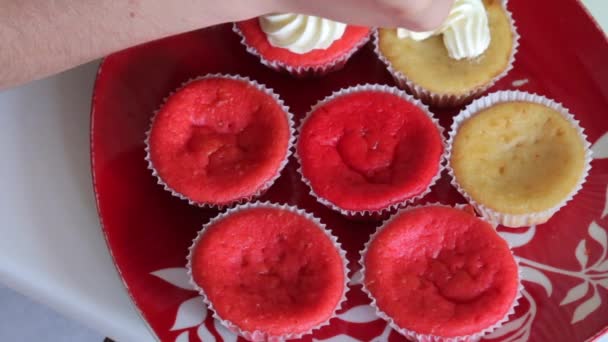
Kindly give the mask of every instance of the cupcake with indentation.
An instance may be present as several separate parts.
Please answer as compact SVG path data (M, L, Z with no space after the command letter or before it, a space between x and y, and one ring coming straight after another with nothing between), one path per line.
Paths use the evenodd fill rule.
M209 75L189 82L169 96L153 118L146 140L147 161L159 183L176 196L198 205L222 206L249 199L259 195L272 185L287 162L293 137L291 113L276 94L256 82L237 76Z
M395 330L416 341L448 341L455 342L475 340L502 325L513 312L520 292L520 283L517 263L506 241L500 237L491 225L468 212L453 208L437 205L428 205L403 210L383 224L366 245L361 258L364 291L368 294L379 316L388 321Z
M321 101L311 109L300 128L296 151L301 166L300 171L303 179L311 189L311 193L320 202L346 215L357 215L378 214L406 204L426 195L440 175L445 148L441 129L433 116L422 103L397 88L380 85L363 85L342 90Z
M215 313L215 317L230 329L248 339L256 341L279 341L301 337L328 323L345 299L347 276L345 253L332 235L318 219L295 207L265 203L254 203L237 207L211 220L198 235L190 249L187 268L194 286L201 292L205 301Z

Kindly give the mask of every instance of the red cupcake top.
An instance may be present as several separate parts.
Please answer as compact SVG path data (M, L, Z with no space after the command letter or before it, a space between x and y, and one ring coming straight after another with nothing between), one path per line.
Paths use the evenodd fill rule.
M280 336L307 332L332 316L344 293L345 274L343 260L337 248L329 237L317 223L302 215L287 209L264 206L239 210L211 224L202 234L191 253L191 266L193 280L205 293L217 314L223 319L231 322L244 331L251 332L258 330L269 336Z
M375 90L361 90L336 97L316 108L302 126L297 148L301 163L303 176L307 179L316 195L323 201L327 201L343 210L352 211L378 211L413 198L425 192L440 170L440 164L444 150L442 137L439 129L423 109L399 96L385 91Z
M260 26L259 19L256 18L236 23L236 25L248 46L255 49L259 55L270 62L278 62L288 66L297 67L308 67L328 64L348 54L368 40L371 30L367 27L348 25L344 33L341 38L335 41L326 49L316 49L306 53L300 54L292 52L284 48L272 46L269 42L265 33Z
M509 311L517 295L519 285L517 265L507 243L496 232L490 224L466 212L452 208L437 206L428 206L403 212L387 223L371 241L363 261L366 269L364 282L367 289L376 300L378 308L394 320L399 327L422 334L445 337L466 336L482 331L500 321Z
M161 180L174 191L198 203L209 204L226 204L239 199L253 196L266 187L279 174L283 161L287 158L290 138L290 121L286 112L273 96L248 81L222 77L210 77L191 82L170 96L154 118L148 140L151 163Z

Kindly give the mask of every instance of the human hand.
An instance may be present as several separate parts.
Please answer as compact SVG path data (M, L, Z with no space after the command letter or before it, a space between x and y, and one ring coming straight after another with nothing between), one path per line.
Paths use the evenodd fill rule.
M9 47L0 51L0 89L49 75L124 48L152 40L220 23L243 20L270 13L299 13L320 16L347 23L376 27L403 27L415 31L426 31L438 27L447 16L454 0L183 0L177 1L143 0L117 1L108 0L88 1L59 0L47 2L31 0L0 0L0 45Z

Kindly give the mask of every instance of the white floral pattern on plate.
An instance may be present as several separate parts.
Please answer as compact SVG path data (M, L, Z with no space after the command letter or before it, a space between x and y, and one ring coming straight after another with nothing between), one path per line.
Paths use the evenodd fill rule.
M553 292L553 286L550 279L542 272L549 272L577 278L583 281L569 290L565 297L561 300L560 305L566 305L576 302L580 302L572 315L571 325L583 320L600 307L601 303L598 291L599 285L608 288L608 262L606 255L608 244L606 230L593 221L588 228L588 235L602 247L602 253L596 262L588 266L587 239L582 239L578 244L574 254L581 267L581 271L574 271L558 268L518 256L523 281L535 283L543 287L549 298ZM522 342L528 340L537 311L537 306L533 297L524 289L523 296L529 304L528 310L521 316L511 320L494 332L484 337L484 339L495 339L505 337L502 342ZM515 248L525 245L532 239L537 227L529 227L525 233L499 233ZM587 295L590 290L594 294L588 299L580 303L581 299Z
M208 311L203 301L202 296L198 295L185 301L180 304L176 313L175 321L171 329L173 331L183 330L174 341L177 342L188 342L191 328L197 327L196 332L201 341L215 342L216 338L214 336L204 324ZM189 282L186 268L182 267L162 269L151 273L153 275L179 288L197 293L192 287ZM222 341L227 342L235 342L238 337L215 320L214 327L218 334L222 337Z

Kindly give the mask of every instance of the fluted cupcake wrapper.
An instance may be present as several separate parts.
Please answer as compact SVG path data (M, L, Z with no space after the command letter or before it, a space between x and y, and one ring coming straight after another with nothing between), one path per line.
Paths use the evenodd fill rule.
M366 286L365 275L366 270L365 263L365 258L370 245L379 233L400 214L408 211L431 206L439 206L463 210L467 206L461 204L453 206L446 205L439 203L428 203L422 205L412 206L402 209L397 213L382 223L382 225L370 236L369 240L365 243L364 248L360 253L360 258L359 263L361 268L362 290L371 300L371 305L375 310L377 315L388 323L390 327L402 335L414 341L423 342L462 342L477 341L483 336L496 330L509 320L509 317L515 313L515 309L518 305L521 297L523 289L521 271L519 264L519 260L514 256L511 247L510 251L518 267L518 291L510 308L504 316L492 325L482 330L469 335L446 337L436 335L422 334L398 325L390 316L381 310L378 306L375 298ZM509 243L505 240L510 247Z
M333 71L337 71L344 67L350 58L362 47L368 42L371 36L371 32L366 38L362 39L351 49L341 56L327 63L307 66L300 66L296 67L288 65L280 61L273 60L269 60L262 56L256 48L248 44L244 35L235 22L233 25L233 31L241 37L241 44L246 47L247 52L257 57L263 65L273 70L280 72L286 72L298 78L315 77L319 77L327 74Z
M258 82L247 77L236 75L218 74L208 74L200 77L192 78L185 82L177 89L172 92L164 98L160 107L154 113L150 121L150 125L145 135L145 150L146 154L145 159L149 169L157 180L157 183L174 196L186 201L191 205L207 208L217 208L221 209L227 207L237 204L248 202L260 196L273 185L287 164L295 142L295 129L294 118L289 108L279 96L273 90ZM222 78L241 81L245 82L253 86L257 89L271 96L282 109L285 114L288 121L290 137L288 143L285 156L281 162L274 175L263 184L260 187L256 192L248 196L241 198L236 198L230 202L224 203L198 202L179 192L170 187L159 175L151 159L150 152L150 136L154 122L158 112L165 104L168 98L192 82L212 78Z
M446 142L444 136L444 130L427 106L417 99L398 88L385 85L375 84L363 84L339 90L314 104L302 120L297 130L299 139L303 126L313 113L320 107L342 96L364 91L384 92L397 96L415 105L422 110L433 123L440 134L443 152L438 162L438 170L424 191L417 195L389 205L381 209L359 210L352 210L344 208L317 194L309 179L305 175L302 169L302 164L296 143L295 155L299 164L297 170L303 182L307 185L310 190L310 195L314 197L318 202L346 216L367 218L374 217L381 217L422 198L431 192L431 189L440 178L442 173L445 168L445 160L447 149Z
M213 317L230 330L250 341L283 341L291 339L297 339L314 332L314 331L330 324L330 320L336 317L338 312L342 307L346 300L346 295L349 289L348 284L349 280L348 275L348 261L345 253L337 239L317 217L297 207L284 204L279 204L268 202L255 202L253 203L248 203L231 208L215 217L205 224L199 232L188 249L187 262L186 266L190 284L197 290L202 297L204 302L213 313ZM344 270L344 290L340 299L331 317L306 331L277 336L271 335L266 332L260 330L252 331L246 331L242 329L236 324L219 316L214 308L213 303L207 296L204 290L195 281L192 274L192 259L195 247L206 232L209 227L231 215L244 210L254 209L255 208L270 208L288 211L304 217L314 223L330 240L338 252L342 261Z
M513 44L507 67L499 74L487 83L462 94L437 93L418 85L401 72L395 69L392 64L382 53L379 46L379 32L377 29L373 35L374 51L381 61L386 65L387 69L397 84L402 88L407 90L428 105L438 107L457 107L475 98L494 85L512 70L519 47L519 36L516 25L511 12L507 8L508 0L503 0L503 6L510 22L513 40Z
M592 155L591 146L583 129L567 108L556 102L543 96L519 91L499 91L487 95L473 102L459 113L454 119L449 135L447 155L448 172L452 179L451 183L482 216L494 225L501 225L514 228L546 223L558 210L564 206L582 189L591 168ZM540 104L559 112L577 131L585 149L585 167L577 184L569 194L555 206L544 211L521 214L512 214L500 212L490 208L472 198L461 186L450 163L454 140L461 125L479 112L496 104L513 101L528 102Z

